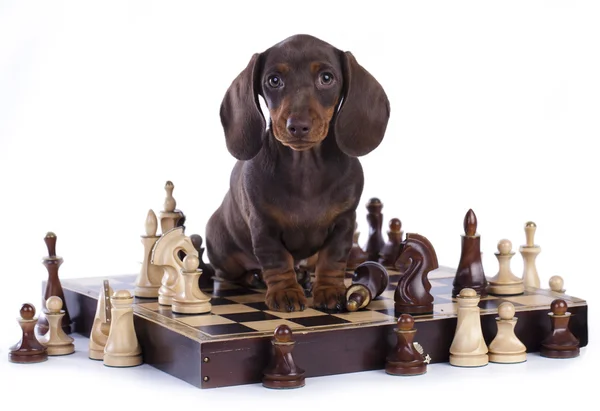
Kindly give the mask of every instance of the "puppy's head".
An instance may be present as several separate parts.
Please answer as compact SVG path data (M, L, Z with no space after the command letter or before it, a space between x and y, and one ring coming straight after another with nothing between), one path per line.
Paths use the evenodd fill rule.
M362 67L358 64L351 53L342 51L312 36L298 35L289 38L262 53L254 55L246 68L233 82L227 92L221 106L221 119L225 132L228 149L235 158L247 160L255 156L262 146L262 138L266 125L258 100L258 94L263 96L269 110L273 135L282 144L298 151L308 150L333 134L340 149L350 156L361 156L375 149L383 138L389 117L389 102L381 85Z

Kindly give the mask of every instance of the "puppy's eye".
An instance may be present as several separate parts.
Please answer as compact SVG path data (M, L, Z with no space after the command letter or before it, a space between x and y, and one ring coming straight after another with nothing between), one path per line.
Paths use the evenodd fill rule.
M320 78L319 79L321 84L326 85L328 85L332 83L334 78L332 73L328 72L324 72L320 74Z
M275 88L281 87L283 84L283 82L280 77L276 75L273 75L268 77L268 83L270 87Z

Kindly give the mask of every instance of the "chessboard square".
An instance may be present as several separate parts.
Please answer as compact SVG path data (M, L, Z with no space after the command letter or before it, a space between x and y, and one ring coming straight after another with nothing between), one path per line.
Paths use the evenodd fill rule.
M181 317L176 320L191 326L196 327L213 325L230 324L235 322L231 320L218 315L210 314L206 315L197 315L186 317Z
M158 302L148 302L146 303L139 303L134 305L137 307L142 307L149 310L155 311L159 311L160 307L161 307Z
M456 274L456 270L448 267L445 267L441 266L443 267L438 267L438 268L429 272L428 277L430 279L439 279L450 280L450 282L452 282Z
M210 302L212 306L229 305L233 304L235 303L231 300L226 298L212 297Z
M252 294L264 296L264 294L258 292L251 289L239 288L233 289L215 289L212 294L213 296L218 297L225 298L229 298L233 296L250 295Z
M257 312L258 310L254 308L247 306L243 304L228 304L226 305L221 305L213 306L211 312L218 315L238 313Z
M307 317L321 316L328 315L327 313L310 308L306 308L306 309L302 311L284 312L279 312L268 310L264 312L277 317L284 319L298 318Z
M344 281L345 287L347 288L352 285L352 278L345 278Z
M335 325L344 324L350 324L350 322L344 319L337 317L333 315L324 315L322 316L306 317L289 319L298 324L302 325L306 327L315 327Z
M258 293L254 294L248 294L242 295L228 296L227 299L234 301L238 303L245 303L264 302L265 300L265 294L259 293L261 294Z
M305 327L299 324L283 319L274 319L272 320L258 321L248 322L244 322L243 325L257 331L269 332L273 332L278 326L283 325L287 325L290 329L295 330L305 328Z
M232 323L228 324L224 324L201 326L197 328L201 331L211 336L216 337L225 335L236 334L248 333L255 332L255 330L238 323Z
M377 311L369 310L360 311L345 313L333 314L333 316L346 320L353 323L369 323L390 322L394 322L394 317Z
M442 300L446 300L442 302L450 301L454 301L456 299L453 299L451 292L442 294L438 294L437 291L434 295L434 301L439 299Z
M222 314L223 317L239 323L249 322L270 320L277 319L277 317L261 311L256 311L254 312L237 313L227 314Z
M449 315L450 314L457 314L457 304L455 303L443 303L441 304L434 304L434 313L445 314Z
M395 287L393 289L384 291L381 295L381 297L389 299L394 299Z
M369 303L366 308L370 310L375 310L373 311L382 310L386 310L391 308L393 311L394 305L394 300L390 299L382 299L378 300L374 300Z
M382 309L372 310L379 313L384 314L390 317L391 319L392 317L396 318L395 315L395 310L392 306L392 308Z
M503 297L503 301L504 300L511 302L516 305L516 304L520 304L524 306L535 307L542 307L546 308L550 311L550 305L557 297L548 296L539 294L533 295L527 295L507 297Z
M443 287L447 287L449 286L445 283L441 281L434 280L430 280L430 285L431 283L432 288Z
M261 302L257 302L245 303L245 305L256 309L260 311L268 311L269 309L265 302L263 301Z
M478 305L482 310L497 310L498 306L504 301L501 299L496 299L481 299Z

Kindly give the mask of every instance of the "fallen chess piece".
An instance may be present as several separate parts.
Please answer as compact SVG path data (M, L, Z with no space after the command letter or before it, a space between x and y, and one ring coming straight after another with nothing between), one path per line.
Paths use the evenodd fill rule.
M473 289L482 297L487 296L487 280L485 275L481 258L481 238L477 231L477 219L475 213L470 208L465 216L463 224L465 233L461 237L461 254L460 259L453 284L452 297L456 298L462 289L467 288Z
M386 373L393 375L404 375L402 376L426 374L427 369L427 364L425 359L422 354L418 350L414 343L414 338L417 331L414 327L414 320L412 316L408 314L403 314L399 317L395 331L397 338L397 342L391 353L387 356L385 368Z
M489 362L509 364L525 362L527 358L526 347L518 338L515 333L515 328L518 319L514 317L515 313L515 309L513 304L509 302L502 302L498 308L498 317L496 318L497 326L497 333L495 337L489 345Z
M458 306L456 331L450 349L450 354L449 361L451 365L463 367L476 367L488 365L489 360L488 353L488 349L483 336L481 324L480 309L478 305L480 297L474 289L466 288L462 290L457 298Z
M163 269L151 263L152 253L153 248L160 236L156 235L158 227L157 219L153 210L149 210L145 222L145 235L141 235L141 241L144 249L142 265L139 273L136 279L134 293L135 297L146 298L157 298L160 285L163 274Z
M524 286L529 287L540 288L540 280L536 266L536 259L541 251L541 247L535 244L534 237L537 227L535 223L530 221L525 224L526 244L521 246L519 250L523 258L524 265L523 278Z
M358 266L355 270L352 280L352 285L346 290L346 306L347 310L352 312L364 308L374 299L386 290L389 282L389 275L387 271L381 264L371 261L366 261Z
M299 388L305 386L305 371L296 365L292 355L295 343L292 339L292 332L288 325L283 324L277 327L274 332L274 336L271 342L273 347L271 360L264 372L263 385L268 388L281 389Z
M557 275L553 276L549 279L549 284L550 290L556 293L563 294L567 291L564 288L564 281L562 277Z
M568 307L566 301L562 299L556 299L551 304L551 312L550 316L551 326L551 333L542 341L540 351L540 356L551 358L574 358L580 355L580 342L578 338L573 335L569 328L569 324L571 313L567 311Z
M22 336L20 341L9 349L9 361L16 363L38 363L48 360L47 348L38 341L34 331L38 320L35 316L36 311L34 305L26 303L21 306L20 313L19 324L22 330Z
M49 324L48 332L38 339L41 344L47 348L47 354L50 356L58 356L72 354L75 350L74 343L73 345L74 339L66 334L61 327L61 321L66 312L62 309L63 303L60 297L52 296L46 300L46 309L45 314Z
M103 363L107 366L114 367L131 367L143 364L141 348L138 341L134 326L133 313L133 298L128 290L119 290L113 294L110 300L112 305L111 316L111 325L109 334L104 351Z
M491 295L505 296L510 295L518 295L524 293L524 285L522 280L512 273L510 266L510 261L515 254L512 250L512 244L507 238L499 241L497 246L498 250L495 254L499 264L499 270L496 275L488 280L488 293Z
M104 356L104 351L110 330L112 305L109 297L113 295L113 291L109 284L108 280L104 280L102 289L99 294L96 311L90 335L89 346L89 358L93 360L103 360Z

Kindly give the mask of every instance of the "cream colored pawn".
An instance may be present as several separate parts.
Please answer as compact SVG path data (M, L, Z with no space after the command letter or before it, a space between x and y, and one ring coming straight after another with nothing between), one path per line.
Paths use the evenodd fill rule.
M463 288L457 298L458 305L457 324L454 338L450 348L450 364L455 366L466 367L476 367L488 365L488 349L484 339L481 326L480 311L479 305L480 297L473 288Z
M537 227L535 223L530 221L525 224L526 240L526 244L520 247L520 252L523 258L524 262L523 282L526 287L540 288L540 280L536 266L536 259L541 251L541 247L535 244L534 237Z
M526 346L518 339L515 333L515 327L518 319L514 317L515 313L515 309L513 304L509 302L504 302L499 305L498 310L499 317L496 318L498 330L496 336L489 346L489 361L496 363L503 363L508 364L526 362Z
M75 351L74 343L74 339L66 334L63 330L61 324L61 323L66 311L62 310L63 302L61 298L57 296L51 296L46 301L46 308L45 313L49 326L47 333L37 339L38 341L47 348L47 352L49 356L57 356L71 354Z
M160 285L163 274L163 269L151 263L151 258L153 247L160 237L156 235L158 227L158 222L155 214L153 210L149 210L147 216L145 224L145 229L146 235L140 237L144 248L142 267L136 279L134 293L135 297L148 298L157 298Z
M141 350L134 327L133 316L133 298L128 290L119 290L113 294L110 300L112 305L111 316L111 325L109 334L104 351L104 365L112 367L129 367L139 365L143 363Z
M495 254L499 264L499 271L495 276L488 280L488 293L494 295L516 295L524 293L524 285L522 280L512 273L510 266L511 259L516 254L512 250L512 243L507 239L501 239L497 246L498 250Z
M104 351L110 330L111 318L111 305L110 298L113 293L113 291L109 284L108 280L104 280L103 288L101 290L98 299L97 307L90 335L89 346L89 358L95 360L103 360L104 356Z
M549 284L550 290L556 293L563 294L567 291L564 288L564 281L562 277L560 276L554 275L556 276L552 276L549 280Z
M199 263L199 257L192 255L186 255L183 261L183 267L180 272L183 285L178 293L173 297L172 312L176 313L191 314L196 314L207 313L211 311L210 297L204 294L199 287L199 279L202 271L198 269Z

